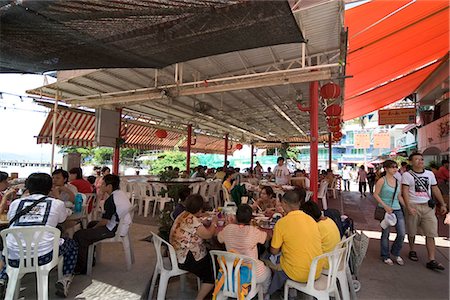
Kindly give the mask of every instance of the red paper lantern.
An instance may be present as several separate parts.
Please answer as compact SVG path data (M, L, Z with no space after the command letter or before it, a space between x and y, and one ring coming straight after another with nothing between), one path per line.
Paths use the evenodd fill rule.
M340 96L340 86L332 82L329 82L321 87L320 92L321 97L325 99L334 99Z
M327 121L328 126L333 127L331 126L336 126L340 125L341 121L341 119L339 118L328 118Z
M236 148L237 150L241 150L243 147L243 145L241 144L236 144Z
M155 132L155 136L159 138L159 139L163 139L167 137L168 134L166 130L160 129L159 129Z
M343 135L342 134L339 130L338 132L334 132L333 135L333 137L337 138L341 139L339 138L342 138Z
M338 126L330 126L329 128L330 132L339 132L341 128L340 125L336 125Z
M329 105L325 110L326 115L329 117L336 117L341 115L341 108L340 106L336 104L331 104L333 105Z

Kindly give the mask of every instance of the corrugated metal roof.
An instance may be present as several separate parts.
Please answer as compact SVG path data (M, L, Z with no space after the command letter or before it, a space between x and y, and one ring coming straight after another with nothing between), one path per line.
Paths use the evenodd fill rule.
M95 98L98 103L120 96L130 97L151 95L151 89L157 82L158 90L164 92L164 86L171 85L170 94L185 90L187 83L198 82L194 88L211 88L224 83L215 79L229 77L230 84L240 84L242 76L250 76L278 70L287 72L271 76L280 80L275 85L185 96L181 95L173 95L163 96L159 99L123 105L123 112L136 115L142 114L159 124L184 129L188 123L193 124L206 132L216 136L222 136L227 132L234 139L246 142L277 139L286 140L292 137L305 137L309 130L309 114L297 110L296 99L299 94L303 95L304 105L308 105L309 93L309 83L291 83L288 78L297 78L315 73L309 69L299 71L290 77L286 77L292 68L300 68L302 44L284 44L223 54L189 61L178 65L182 72L177 86L174 76L174 64L160 70L150 69L103 69L33 90L32 93L54 97L59 89L63 101L87 96ZM293 13L309 31L306 58L306 68L331 63L336 65L325 68L333 78L339 76L340 34L343 16L342 1L308 1L300 2L306 6ZM327 131L324 114L319 114L319 127L323 135ZM292 120L301 131L297 130L286 117ZM321 108L325 108L325 102L321 100ZM258 79L264 79L266 75L260 75ZM116 93L114 97L107 93Z

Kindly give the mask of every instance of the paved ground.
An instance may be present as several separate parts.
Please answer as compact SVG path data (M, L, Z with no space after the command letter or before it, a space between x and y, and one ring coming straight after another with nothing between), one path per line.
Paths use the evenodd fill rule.
M342 192L342 196L345 214L353 219L358 230L363 230L370 238L369 249L359 273L359 278L362 288L357 294L358 299L449 299L449 256L450 242L443 237L448 237L448 226L443 225L441 218L439 222L440 236L437 240L438 248L437 259L448 268L443 272L435 272L425 268L426 258L426 250L424 245L418 245L419 262L413 262L407 259L408 245L403 246L402 255L406 262L405 266L388 266L382 263L379 257L379 224L373 219L374 199L368 194L368 198L360 198L357 192ZM141 240L157 229L156 220L136 216L131 232L136 259L131 271L125 271L125 262L122 247L118 244L108 244L103 249L102 258L94 268L93 277L83 276L77 276L71 287L69 299L140 299L146 292L154 268L155 260L153 244ZM196 282L194 276L188 276L185 292L180 291L179 279L171 279L166 299L193 299L196 291ZM27 299L36 299L35 279L34 275L25 275L21 285L27 288L20 294ZM53 295L55 291L53 283L56 279L56 272L52 271L50 280L49 291L49 299L59 299ZM341 203L337 200L329 199L329 206L339 208ZM276 294L272 299L282 299L280 294ZM418 238L418 242L423 242L423 238Z

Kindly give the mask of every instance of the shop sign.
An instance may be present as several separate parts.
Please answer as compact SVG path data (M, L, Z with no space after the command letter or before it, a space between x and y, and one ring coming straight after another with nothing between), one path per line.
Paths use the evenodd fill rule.
M373 147L376 148L390 148L390 134L388 133L375 133L373 136Z
M398 109L390 109L380 110L378 111L379 115L379 125L383 125L406 124L414 124L416 119L416 109L414 108L402 108Z
M354 137L354 148L359 148L366 149L370 148L370 134L355 134Z

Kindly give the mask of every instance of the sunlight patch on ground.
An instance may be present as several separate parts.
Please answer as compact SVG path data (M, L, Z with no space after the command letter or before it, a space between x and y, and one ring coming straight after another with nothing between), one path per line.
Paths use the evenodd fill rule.
M450 248L450 241L447 239L443 237L437 237L436 236L435 241L436 246ZM380 239L381 237L381 232L379 231L373 231L363 230L363 231L369 238L374 239ZM425 237L417 235L415 240L415 244L420 245L425 245ZM389 237L390 241L394 241L396 237L396 233L391 233ZM404 242L408 244L407 234L404 241Z
M107 299L111 300L116 299L121 299L121 300L125 299L130 300L135 299L139 299L142 297L139 295L122 289L115 286L110 285L106 283L95 280L92 280L92 282L89 286L84 289L82 293L76 296L75 299L83 299L96 300Z

